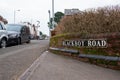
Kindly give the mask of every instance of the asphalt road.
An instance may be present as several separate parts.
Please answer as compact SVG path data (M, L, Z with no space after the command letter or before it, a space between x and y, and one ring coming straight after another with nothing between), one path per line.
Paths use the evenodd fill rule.
M8 47L4 49L0 49L0 80L15 80L30 66L42 53L43 52L48 48L49 42L48 40L34 40L29 44L23 44L21 45Z

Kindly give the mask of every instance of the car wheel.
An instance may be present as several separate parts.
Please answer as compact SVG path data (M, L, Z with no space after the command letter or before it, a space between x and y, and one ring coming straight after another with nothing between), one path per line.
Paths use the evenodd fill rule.
M17 45L21 44L21 39L19 37L17 40Z
M1 42L0 47L2 48L6 48L7 43L5 39L2 39Z
M29 44L30 42L30 40L27 40L29 41L25 42Z

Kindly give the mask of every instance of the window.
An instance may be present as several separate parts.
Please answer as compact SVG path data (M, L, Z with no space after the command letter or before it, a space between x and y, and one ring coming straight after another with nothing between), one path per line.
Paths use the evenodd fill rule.
M3 30L3 28L1 24L0 25L0 30Z
M20 32L21 28L21 26L17 25L6 25L7 31L15 31Z
M22 29L22 32L26 32L26 28L24 26Z

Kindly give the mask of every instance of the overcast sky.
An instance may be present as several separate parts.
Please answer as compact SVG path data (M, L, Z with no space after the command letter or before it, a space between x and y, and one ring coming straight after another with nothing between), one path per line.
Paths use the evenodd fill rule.
M27 21L37 24L37 21L40 21L40 27L41 25L40 29L43 33L48 34L49 34L49 30L47 26L47 23L49 19L48 10L52 10L52 0L0 0L0 15L4 17L8 20L9 23L13 23L14 19L14 10L16 10L20 9L19 13L17 10L16 15L16 23L21 21L24 22L22 21ZM77 8L81 10L85 10L85 9L101 7L112 5L120 5L120 0L54 0L55 2L55 12L59 11L64 12L64 9L68 9Z

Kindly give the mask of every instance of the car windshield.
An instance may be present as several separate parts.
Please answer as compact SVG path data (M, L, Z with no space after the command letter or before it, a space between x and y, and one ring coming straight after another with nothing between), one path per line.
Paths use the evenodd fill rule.
M7 32L8 31L15 31L20 32L21 28L21 26L19 25L6 25Z

